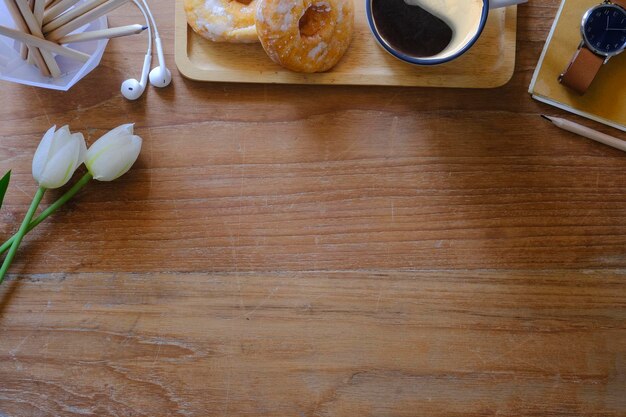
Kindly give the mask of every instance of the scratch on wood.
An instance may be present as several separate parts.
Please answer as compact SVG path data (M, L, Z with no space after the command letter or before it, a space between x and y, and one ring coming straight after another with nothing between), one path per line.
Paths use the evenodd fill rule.
M245 175L245 165L246 151L245 140L242 144L242 155L241 174L240 181L239 204L238 216L236 232L236 244L233 250L233 261L236 278L237 288L239 300L239 304L242 311L246 311L241 290L241 284L239 275L238 260L238 249L240 246L241 223L243 211L243 199Z
M32 198L32 196L25 192L19 185L20 184L15 183L14 186L22 193L29 198Z
M387 153L387 157L389 157L393 156L394 152L395 139L397 134L398 117L394 115L390 129L389 134L389 148Z
M153 163L153 145L154 141L152 135L151 129L149 127L147 130L149 141L149 160L150 166L154 166ZM148 195L152 189L153 181L153 177L152 173L148 173L149 177L149 180Z
M15 364L15 367L17 371L21 371L22 367L21 363L17 358L17 354L20 350L23 345L30 336L31 335L26 335L23 339L15 348L10 351L9 350L9 355Z
M272 298L275 293L280 287L278 286L274 288L273 288L266 297L249 312L248 313L244 315L244 317L249 318L257 311L262 307Z
M228 373L227 372L226 389L225 407L224 416L228 416L229 407L230 403L230 391L231 385L232 367L230 367Z
M157 350L155 357L152 364L154 365L157 361L161 351L162 343L163 342L159 342L161 341L157 342L158 347Z
M40 96L38 92L38 88L34 87L32 88L37 99L39 101L40 107L43 111L46 119L49 125L52 126L53 124L46 109L46 107Z
M9 351L10 356L14 358L15 356L20 350L23 345L30 336L31 335L26 335L22 340L17 346Z
M375 312L379 312L379 307L382 296L382 290L380 290L377 297Z

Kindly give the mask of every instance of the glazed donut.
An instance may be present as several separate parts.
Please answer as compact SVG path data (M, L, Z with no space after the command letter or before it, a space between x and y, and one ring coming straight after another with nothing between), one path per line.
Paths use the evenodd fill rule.
M273 61L293 71L310 73L326 71L334 66L341 58L349 46L352 36L354 20L354 8L352 0L258 0L256 16L256 24L258 36L264 49Z
M217 42L250 43L259 42L255 26L255 15L257 0L184 0L184 6L189 24L196 33L205 38Z

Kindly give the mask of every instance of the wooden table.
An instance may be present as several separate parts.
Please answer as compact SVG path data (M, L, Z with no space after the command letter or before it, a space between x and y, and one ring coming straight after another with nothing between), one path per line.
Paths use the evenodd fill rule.
M145 37L110 42L103 65L67 94L1 83L0 171L13 169L13 182L0 216L2 238L15 231L36 188L30 172L31 157L43 132L52 124L68 124L92 141L112 127L132 120L146 143L138 164L118 182L90 184L73 202L27 237L7 281L0 287L0 416L603 416L626 416L626 167L623 153L557 130L537 115L560 112L530 100L526 90L559 1L534 1L519 8L519 36L516 72L510 84L496 90L466 90L206 84L183 80L176 72L173 58L173 4L164 0L153 3L175 80L168 90L149 89L140 102L126 102L118 92L123 79L139 76ZM126 9L112 16L111 24L136 23L138 18Z

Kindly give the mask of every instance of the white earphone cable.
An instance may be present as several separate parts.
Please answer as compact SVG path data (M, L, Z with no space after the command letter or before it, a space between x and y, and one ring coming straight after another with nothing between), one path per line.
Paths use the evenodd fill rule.
M152 51L153 27L153 19L151 23L151 21L148 16L148 13L142 4L137 0L133 0L133 2L138 9L140 10L143 15L146 22L146 26L148 27L148 53L150 53L150 55Z
M146 0L140 0L143 4L144 8L147 13L147 15L150 19L152 25L153 33L154 38L159 38L159 34L157 25L153 15L148 5Z

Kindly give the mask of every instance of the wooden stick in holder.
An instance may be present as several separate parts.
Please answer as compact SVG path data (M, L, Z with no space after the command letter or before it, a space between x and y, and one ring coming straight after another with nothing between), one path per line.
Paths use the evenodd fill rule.
M44 39L41 27L27 3L26 0L15 0L18 7L31 34L36 37ZM41 50L41 54L52 76L56 78L60 77L61 73L60 69L54 57L50 51L43 49L45 50Z
M45 0L34 0L34 2L33 13L39 27L40 27L41 29L43 20L45 7Z
M109 0L79 16L73 20L54 30L49 32L45 32L45 35L48 40L57 41L66 35L86 24L89 23L98 18L125 4L128 0ZM94 1L98 2L101 0L96 0Z
M72 21L105 3L110 0L89 0L82 4L71 9L66 12L61 14L55 18L45 23L43 27L43 32L47 34L52 31Z
M43 9L45 7L45 3L44 3L39 0L28 0L28 4L30 9L33 13L37 22L37 26L40 28L42 27ZM27 60L29 64L34 65L34 59L32 54L28 54ZM40 15L40 17L37 16Z
M80 1L81 0L61 0L56 3L45 10L44 14L43 23L44 25L49 23L63 13Z
M88 61L90 57L88 54L69 48L60 45L23 32L0 25L0 35L6 36L12 38L30 46L47 50L49 51L84 63Z
M34 65L34 59L33 54L29 53L27 53L27 62L32 65ZM34 12L35 3L34 5L34 0L28 0L28 5L32 12L33 10Z
M18 7L14 0L4 0L8 10L12 17L17 27L25 34L30 34L28 27L22 16ZM29 51L34 55L35 63L40 70L43 76L47 76L51 75L49 70L44 60L40 51L35 47L30 46Z
M26 44L22 43L20 46L20 55L23 60L25 60L27 59L29 54L28 51L28 47Z

